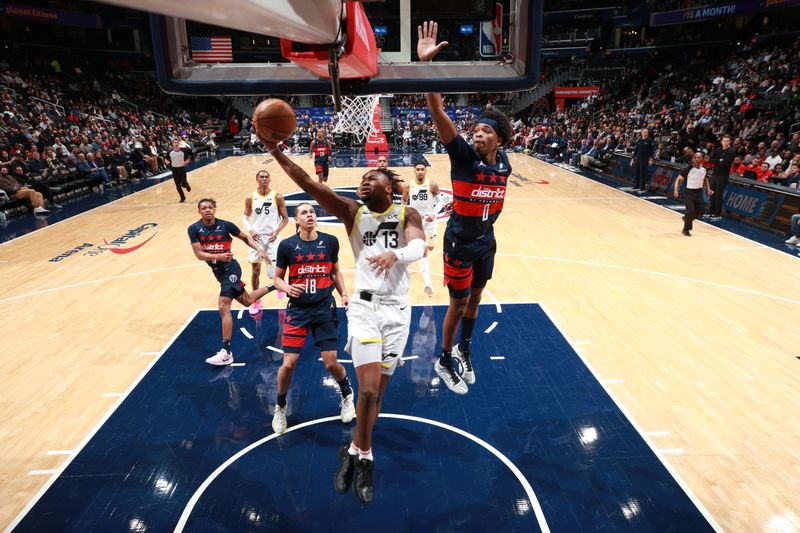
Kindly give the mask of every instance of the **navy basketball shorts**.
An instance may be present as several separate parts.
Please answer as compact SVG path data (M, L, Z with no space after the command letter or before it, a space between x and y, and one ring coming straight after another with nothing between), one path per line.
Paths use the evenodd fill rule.
M315 158L315 173L324 175L322 177L328 177L329 173L329 160L327 157L321 158L317 157L319 158Z
M335 301L332 296L327 299L316 304L306 305L299 305L290 301L287 307L283 328L282 345L284 353L290 353L299 354L304 345L309 332L313 335L315 344L321 352L326 351L334 351L338 349L339 329L339 323Z
M484 288L492 276L496 249L496 242L493 235L474 241L461 241L446 234L444 238L444 283L448 288L450 298L462 298L468 296L473 288Z
M242 295L244 291L245 283L241 279L242 270L237 260L233 260L227 263L219 263L212 269L220 285L220 296L235 299Z

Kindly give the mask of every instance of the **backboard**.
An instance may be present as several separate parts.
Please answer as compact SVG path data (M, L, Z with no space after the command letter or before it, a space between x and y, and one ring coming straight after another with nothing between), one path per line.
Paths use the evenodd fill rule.
M387 0L362 3L378 45L378 75L366 80L341 80L343 94L356 94L444 92L449 93L504 92L530 89L538 83L543 0ZM200 95L330 94L331 83L284 59L280 51L280 36L300 43L327 44L337 37L342 6L340 0L244 0L235 10L219 13L222 3L205 0L182 4L175 0L145 0L138 7L160 13L151 15L151 27L158 78L162 88L168 93ZM421 63L416 56L417 28L425 19L439 22L439 39L451 43L430 63ZM210 57L197 53L219 45L209 45L212 37L222 43L223 55ZM253 15L261 9L262 17ZM127 0L110 0L121 4Z

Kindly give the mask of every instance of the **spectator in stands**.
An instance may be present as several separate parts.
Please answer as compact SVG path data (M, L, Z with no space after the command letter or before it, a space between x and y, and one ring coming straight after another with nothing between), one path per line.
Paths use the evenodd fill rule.
M62 138L60 137L56 137L52 146L53 150L56 151L60 148L64 154L68 152L67 146L63 144Z
M764 161L769 165L770 169L774 169L775 165L783 163L783 158L779 155L776 149L772 149L769 156Z
M768 162L764 161L756 171L756 176L757 181L762 182L768 183L773 175L773 173L770 167Z
M114 150L107 154L107 162L108 164L107 169L115 181L118 182L127 181L129 178L129 172L126 165L127 159L118 145Z
M786 244L797 245L800 243L800 214L792 214L790 222L790 236L785 242Z
M792 163L789 168L783 175L783 185L794 189L798 189L798 184L800 181L800 164Z
M102 178L104 185L108 186L112 185L111 177L105 169L97 165L93 157L91 161L82 153L78 153L75 166L82 176L92 178Z
M0 167L10 167L15 164L19 164L23 161L18 157L12 157L8 151L4 150L0 154Z
M596 145L593 144L589 150L585 154L580 156L580 165L583 167L588 168L592 166L596 161L599 156L599 150Z
M412 143L412 133L409 125L406 125L402 133L402 141L403 147L410 147Z
M39 176L46 175L47 165L42 159L38 151L32 151L29 157L26 161L26 165L29 172L31 176Z
M734 161L731 167L731 171L730 176L734 176L743 177L744 173L748 166L744 164L742 160L742 157L737 155L734 159Z
M32 179L25 171L24 167L19 164L13 167L13 172L12 176L20 183L40 193L49 204L49 209L60 209L63 207L56 203L54 195L50 187L43 182Z
M153 175L148 171L141 145L137 143L129 155L130 163L133 169L134 173L138 173L137 177L140 179L145 177Z
M240 129L239 122L235 115L231 115L228 121L228 126L229 132L231 136L235 136L239 133Z
M164 159L159 154L158 149L152 139L147 139L145 143L144 153L152 172L156 172L165 169Z
M44 200L42 194L25 185L9 174L7 167L0 167L0 189L4 191L9 198L16 200L28 200L31 204L34 214L44 214L49 212L44 206Z
M83 154L78 146L74 146L71 151L67 157L69 164L73 165L77 165L79 160L79 156Z

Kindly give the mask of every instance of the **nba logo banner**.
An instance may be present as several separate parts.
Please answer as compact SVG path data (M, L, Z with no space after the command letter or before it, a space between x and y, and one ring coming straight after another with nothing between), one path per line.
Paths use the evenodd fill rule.
M501 54L502 38L503 7L500 3L496 3L496 15L493 20L482 22L480 26L480 53L481 57L496 57Z

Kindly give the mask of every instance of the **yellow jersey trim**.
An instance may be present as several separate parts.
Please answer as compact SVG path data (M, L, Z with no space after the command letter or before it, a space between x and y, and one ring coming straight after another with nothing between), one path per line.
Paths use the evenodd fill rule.
M362 214L362 212L365 207L364 205L360 205L358 210L354 221L353 227L351 228L350 235L354 235L353 231L354 232L357 231L360 223L360 219Z
M377 213L373 212L373 215L376 217L384 216L388 214L395 206L395 205L397 205L392 202L387 210L383 211L385 212Z

